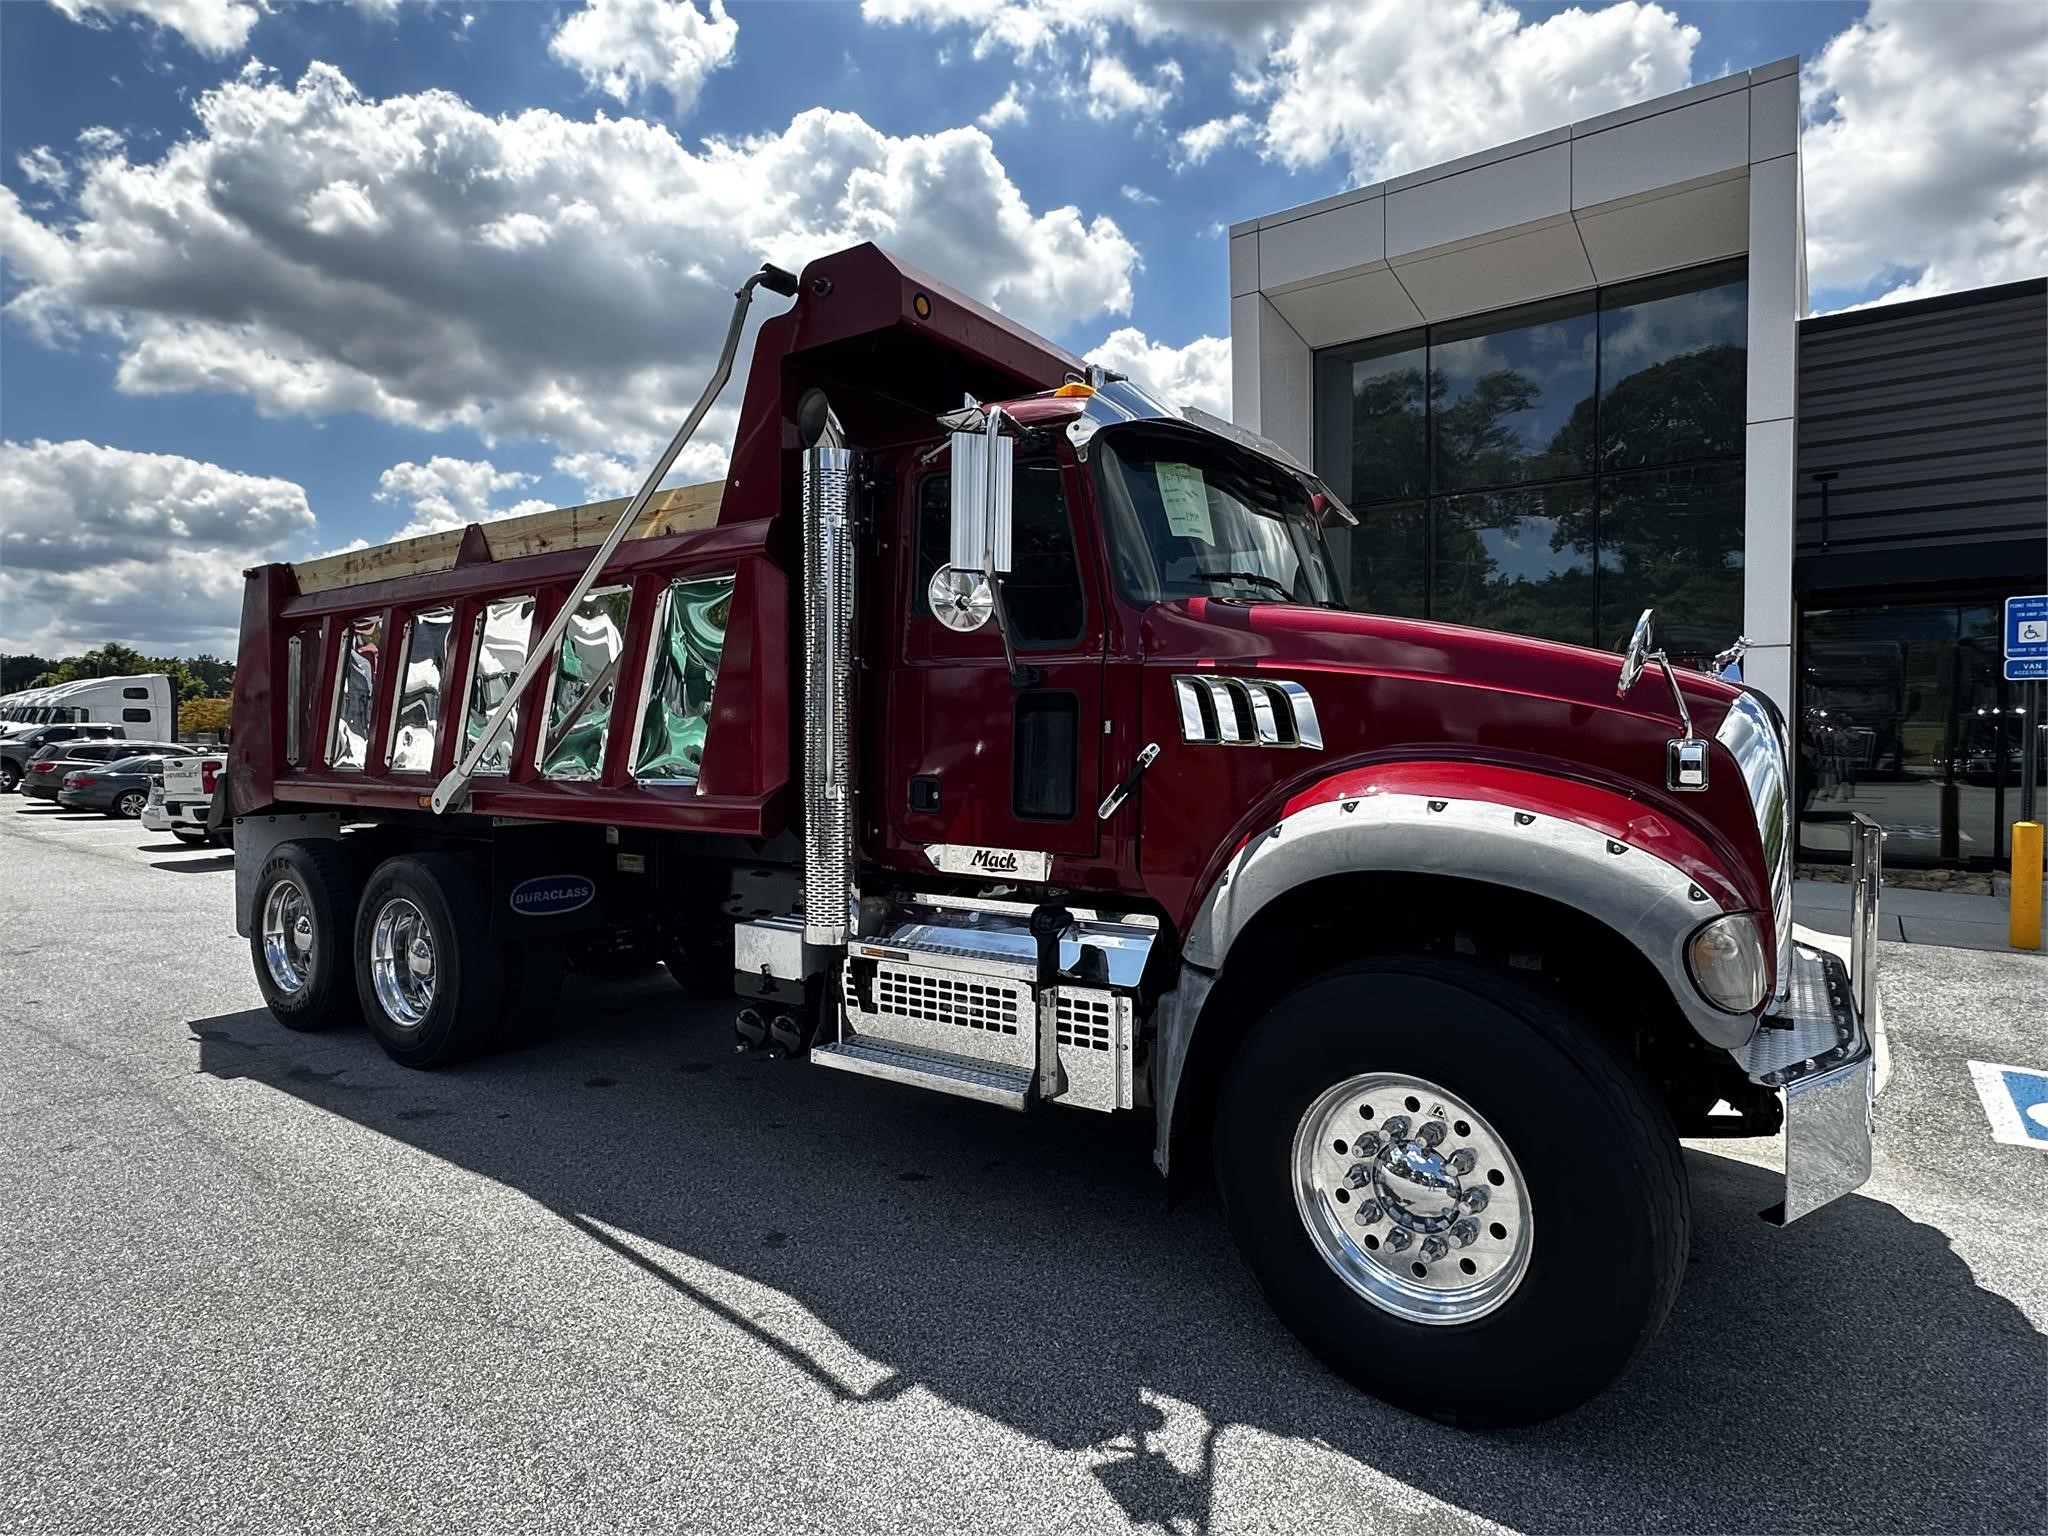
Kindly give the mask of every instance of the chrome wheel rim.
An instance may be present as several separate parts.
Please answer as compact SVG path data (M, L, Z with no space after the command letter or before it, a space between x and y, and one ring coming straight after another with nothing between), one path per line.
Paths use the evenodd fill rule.
M139 817L147 799L139 793L130 792L123 795L117 803L117 809L123 817L131 819Z
M309 902L297 879L285 875L272 884L264 900L261 928L265 966L271 980L281 993L297 994L309 983L316 943Z
M390 897L379 907L371 930L370 971L378 1003L387 1017L404 1029L419 1028L431 1010L435 995L437 960L432 931L421 909L410 898Z
M1503 1138L1470 1104L1436 1084L1407 1074L1377 1073L1358 1075L1333 1085L1309 1106L1294 1133L1293 1164L1297 1211L1324 1262L1355 1292L1383 1310L1411 1322L1449 1326L1479 1319L1505 1303L1526 1276L1534 1229L1524 1177Z

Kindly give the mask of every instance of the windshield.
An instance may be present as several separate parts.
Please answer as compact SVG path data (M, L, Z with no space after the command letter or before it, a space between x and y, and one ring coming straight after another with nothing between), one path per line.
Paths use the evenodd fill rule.
M1291 475L1260 457L1201 433L1149 424L1104 428L1090 446L1119 582L1129 600L1141 604L1195 596L1341 607L1332 565L1303 488Z

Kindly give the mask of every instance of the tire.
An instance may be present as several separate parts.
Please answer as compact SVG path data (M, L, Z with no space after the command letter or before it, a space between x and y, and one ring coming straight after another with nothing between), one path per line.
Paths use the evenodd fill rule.
M194 833L174 826L171 830L172 835L180 842L190 846L204 846L209 844L212 840L206 833Z
M1689 1196L1674 1128L1651 1088L1562 1003L1534 986L1462 960L1393 956L1360 962L1304 985L1274 1007L1243 1044L1222 1090L1213 1140L1218 1188L1238 1247L1279 1317L1315 1355L1364 1390L1418 1414L1475 1429L1531 1424L1570 1411L1626 1372L1667 1319L1682 1277L1691 1232Z
M733 924L723 922L711 931L715 938L694 930L688 938L672 940L663 951L662 963L672 979L687 993L694 997L711 1000L730 998L735 994Z
M295 1031L319 1031L357 1017L352 938L362 877L354 856L337 841L317 840L279 843L259 873L254 896L250 938L253 969L267 1007L280 1024ZM281 899L274 911L272 897L289 880L297 895ZM302 945L294 938L301 915L306 921ZM282 946L273 952L269 947L274 938Z
M363 1018L387 1054L402 1065L428 1070L452 1065L498 1044L505 1032L507 966L488 929L486 881L463 860L447 853L388 858L370 876L358 912L353 950L357 993Z
M18 788L22 777L22 768L12 760L0 759L0 793L12 793Z
M118 796L110 809L110 814L122 819L139 819L147 803L147 793L142 791L127 791Z

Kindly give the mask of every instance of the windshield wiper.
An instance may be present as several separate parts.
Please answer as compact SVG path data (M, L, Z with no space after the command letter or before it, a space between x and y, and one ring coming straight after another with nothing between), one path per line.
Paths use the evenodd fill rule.
M1192 573L1193 579L1214 581L1233 580L1248 582L1268 588L1280 594L1283 599L1290 602L1297 601L1289 587L1277 579L1261 573L1232 570L1198 570Z

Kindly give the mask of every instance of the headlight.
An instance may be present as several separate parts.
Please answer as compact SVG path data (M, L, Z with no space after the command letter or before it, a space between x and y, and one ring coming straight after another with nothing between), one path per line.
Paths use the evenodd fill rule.
M1697 989L1716 1007L1732 1013L1752 1012L1765 996L1767 977L1764 948L1755 921L1747 914L1727 914L1706 924L1694 934L1687 947L1688 966Z

